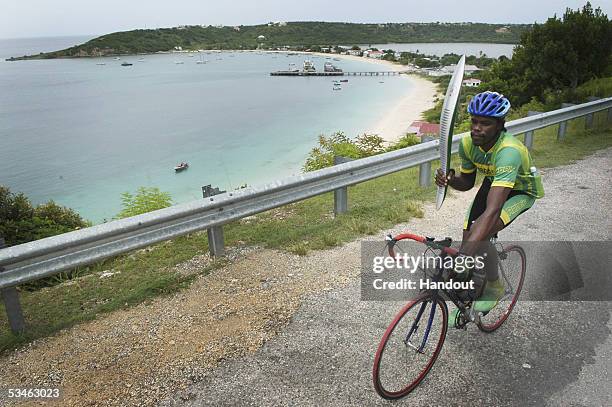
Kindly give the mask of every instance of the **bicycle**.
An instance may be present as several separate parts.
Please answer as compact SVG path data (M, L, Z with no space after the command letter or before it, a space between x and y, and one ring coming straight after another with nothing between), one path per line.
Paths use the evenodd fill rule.
M459 290L433 289L421 290L417 297L408 302L396 315L386 330L377 348L373 369L373 380L375 389L380 396L386 399L398 399L404 397L416 388L428 374L441 351L447 332L449 315L447 301L452 301L459 309L455 323L455 328L466 329L467 323L474 322L482 332L491 333L498 329L508 317L515 305L522 289L526 270L526 258L524 250L519 246L511 245L504 248L494 237L491 241L495 246L497 252L500 277L504 283L505 293L495 308L485 313L476 313L471 306L484 288L484 284L475 292L467 292ZM405 233L395 237L387 236L387 246L389 255L396 259L399 252L398 242L411 240L423 243L427 246L424 256L429 252L436 256L458 256L458 250L451 247L452 239L448 238L442 240ZM432 275L427 275L428 270L418 267L431 281L447 281L455 275L453 270L435 266Z

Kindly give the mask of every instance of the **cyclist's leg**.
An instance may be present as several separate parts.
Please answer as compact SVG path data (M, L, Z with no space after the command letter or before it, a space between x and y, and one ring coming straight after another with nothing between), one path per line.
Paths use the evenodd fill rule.
M497 223L498 225L500 220L503 224L500 230L506 227L516 219L520 215L532 207L536 199L529 195L517 191L517 193L511 193L502 208L500 218Z
M496 237L498 232L502 230L515 220L521 214L531 208L536 199L520 191L511 191L507 199L502 208L500 216L497 220L495 226L487 240L483 242L476 255L480 255L485 256L485 266L486 276L488 281L493 281L498 279L498 272L496 250L490 242L490 237ZM486 197L490 188L490 182L486 177L482 186L474 200L467 214L464 224L463 239L467 239L469 235L471 226L486 210Z
M496 306L499 300L504 294L504 286L499 277L497 252L489 240L486 250L485 264L486 278L487 282L481 295L475 303L474 308L476 311L487 312ZM497 232L505 228L517 218L521 214L531 208L535 200L534 198L523 193L513 191L503 206L500 216L496 223L494 233L490 236L496 236Z
M487 197L491 186L491 179L485 178L470 207L465 217L463 235L463 241L466 241L469 235L472 224L485 212L486 208ZM490 243L488 238L480 244L474 256L484 256L484 270L489 281L498 279L496 256L496 252L494 247ZM495 236L498 231L503 229L504 225L501 219L498 219L496 223L495 228L490 236Z

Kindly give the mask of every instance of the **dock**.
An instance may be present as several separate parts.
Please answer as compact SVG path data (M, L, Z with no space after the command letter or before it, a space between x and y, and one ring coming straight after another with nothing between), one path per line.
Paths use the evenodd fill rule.
M407 73L410 71L359 71L345 72L343 71L339 72L335 71L331 72L321 72L299 71L278 71L269 73L272 76L334 76L332 77L341 76L393 76Z

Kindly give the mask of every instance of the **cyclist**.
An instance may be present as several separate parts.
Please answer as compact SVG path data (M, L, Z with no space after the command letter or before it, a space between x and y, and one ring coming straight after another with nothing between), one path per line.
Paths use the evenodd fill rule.
M459 191L469 191L475 184L477 171L486 176L466 216L463 229L463 238L460 253L471 256L484 255L486 282L482 295L474 302L474 311L487 312L494 308L504 294L504 285L499 279L495 249L488 240L532 206L536 199L543 197L544 193L540 176L525 145L507 132L505 128L505 117L510 109L510 101L500 93L487 91L475 95L470 101L467 109L471 116L471 137L464 137L459 146L459 154L461 161L459 175L452 169L445 178L440 168L436 174L436 185L441 186L447 185ZM455 324L459 310L455 310L449 319L451 326Z

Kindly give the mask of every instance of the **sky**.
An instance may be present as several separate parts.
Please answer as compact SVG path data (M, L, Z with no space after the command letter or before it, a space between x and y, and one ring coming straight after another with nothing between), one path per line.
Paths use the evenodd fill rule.
M287 0L73 0L0 0L0 38L21 38L78 35L99 35L113 32L144 28L171 27L181 25L250 25L266 23L270 21L332 21L372 23L397 22L455 22L524 23L543 22L555 14L560 17L567 7L577 9L586 4L586 0L469 0L376 0L372 1L346 0L310 0L302 2ZM600 8L612 18L612 0L593 0L592 5Z

